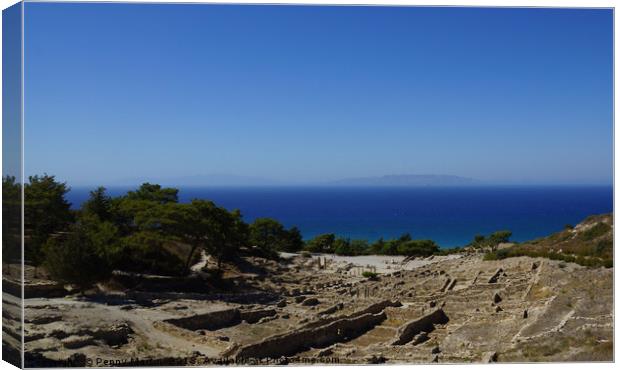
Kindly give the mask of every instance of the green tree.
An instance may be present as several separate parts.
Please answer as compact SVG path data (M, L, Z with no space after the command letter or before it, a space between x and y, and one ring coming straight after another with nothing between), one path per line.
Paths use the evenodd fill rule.
M337 254L338 255L345 255L349 256L353 255L353 253L351 249L350 241L349 239L341 238L336 238L331 246L332 250L333 248L333 253Z
M469 245L478 248L493 248L497 247L500 243L504 243L509 242L510 237L512 236L512 232L508 230L503 230L494 232L486 237L482 235L478 234L474 236L474 240Z
M333 246L335 254L340 255L355 256L367 254L369 247L367 240L354 240L339 238L335 240Z
M249 242L253 245L257 246L258 248L266 253L273 251L283 250L287 249L288 238L288 234L282 224L275 220L270 218L259 218L249 225Z
M112 199L106 193L106 187L99 187L95 190L90 192L90 196L88 200L82 204L82 213L93 215L97 216L99 220L104 221L112 221Z
M141 231L148 231L157 235L163 240L167 239L181 242L191 246L185 262L185 271L189 273L189 267L195 252L201 248L216 259L219 268L223 261L238 255L240 247L248 245L248 226L243 222L241 214L238 210L230 212L210 201L202 200L193 200L190 204L165 203L145 208L136 214L135 221Z
M29 177L29 183L24 187L25 199L24 206L25 242L25 258L36 265L40 264L43 259L41 249L51 235L58 232L66 230L73 220L73 215L70 210L70 205L64 197L69 190L65 183L61 183L56 181L54 176L50 176L46 174L42 176L33 176Z
M368 254L370 247L370 246L367 240L363 240L355 239L350 241L350 247L353 255L363 255Z
M478 234L474 236L473 245L481 245L484 243L486 239L484 235L483 235Z
M242 219L241 211L237 210L230 212L223 208L219 207L215 207L213 212L209 214L211 227L207 239L205 247L206 252L217 259L218 270L221 266L222 261L231 259L238 255L240 247L248 244L249 233L248 226ZM193 201L192 204L199 203L196 205L200 207L207 203L213 203L202 201Z
M14 176L3 176L2 191L3 195L2 208L2 254L3 262L8 263L17 263L21 258L21 187Z
M302 235L300 231L297 227L291 227L287 233L287 237L288 241L283 251L288 252L297 252L304 248L304 244Z
M396 240L401 243L403 242L407 242L412 240L411 234L409 233L404 233Z
M57 237L53 237L49 238L44 246L45 256L44 264L47 270L54 279L60 282L73 284L77 285L82 292L97 282L104 280L110 276L111 269L105 258L100 255L100 247L92 236L92 231L89 231L85 225L77 224L70 229L68 234L65 238Z
M93 246L97 255L105 260L111 268L117 265L122 257L122 245L118 227L109 221L101 221L98 216L94 214L82 213L78 218L77 222L82 232L86 233Z
M491 234L488 239L490 244L493 246L495 246L501 243L505 243L509 242L511 235L512 237L512 232L508 230L503 230L501 231L497 231Z
M370 253L375 254L381 254L383 251L385 247L385 242L383 238L381 237L373 243L371 244L370 249Z
M387 255L398 255L398 248L403 242L397 239L393 239L386 242L385 242L380 254Z
M111 217L123 236L130 236L132 233L139 232L144 225L140 225L138 218L147 219L151 217L156 221L155 212L161 211L159 206L169 204L178 204L178 189L172 188L163 188L157 184L144 183L137 190L128 192L125 196L109 199Z
M180 256L167 248L171 241L162 237L159 232L151 231L138 231L122 238L120 242L121 247L119 257L114 259L114 265L116 269L141 273L148 273L162 275L182 275L186 273L185 260Z
M150 201L162 204L169 203L178 203L178 189L172 188L163 188L157 184L143 183L137 190L127 192L126 198L130 200L135 200Z
M331 234L325 234L319 235L312 239L306 243L305 250L316 253L333 253L334 249L333 245L335 241L335 236L332 232Z
M397 250L399 255L412 256L429 256L435 253L439 252L439 248L434 241L430 240L410 240L402 243L398 245Z
M282 224L275 220L270 218L259 218L249 225L249 242L257 247L267 255L271 255L276 251L295 252L300 250L303 246L303 240L300 232L296 227L286 230Z

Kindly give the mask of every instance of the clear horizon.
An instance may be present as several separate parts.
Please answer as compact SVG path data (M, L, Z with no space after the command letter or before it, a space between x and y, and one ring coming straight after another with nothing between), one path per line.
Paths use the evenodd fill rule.
M105 181L98 183L72 183L56 176L57 180L67 183L70 188L83 189L94 189L101 186L111 189L126 189L130 190L136 188L145 183L158 184L165 187L176 187L182 190L186 188L274 188L280 187L285 188L404 188L457 188L461 187L470 188L500 187L513 188L561 187L612 187L614 183L598 183L594 182L572 183L562 183L546 182L530 183L510 182L488 181L476 181L471 184L450 184L446 185L436 184L408 185L373 185L339 184L337 180L329 180L322 182L290 182L267 179L259 179L266 182L263 183L240 183L239 181L227 183L195 183L171 181L172 180L157 178L144 178L134 181L128 180L109 182L111 181ZM48 175L55 175L48 172Z
M119 185L132 178L137 182L214 174L227 174L294 184L316 184L347 178L408 174L432 174L468 177L487 183L514 185L556 184L569 185L613 184L613 163L613 11L606 9L283 6L25 3L25 175L49 173L72 186Z

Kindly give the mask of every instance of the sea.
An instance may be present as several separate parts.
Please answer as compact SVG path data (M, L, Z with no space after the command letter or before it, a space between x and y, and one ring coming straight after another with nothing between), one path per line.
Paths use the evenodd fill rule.
M409 232L414 239L432 239L444 248L467 245L476 234L488 234L498 230L512 230L514 241L525 241L548 235L562 229L568 224L575 225L590 215L613 212L613 188L609 186L474 186L468 187L230 187L180 187L179 198L181 202L187 202L197 198L210 200L230 210L239 209L248 223L259 217L275 218L287 227L297 226L306 240L319 234L332 233L345 238L375 240L381 237L388 240ZM72 188L66 197L77 209L88 197L91 188ZM131 189L126 187L110 187L107 192L113 196L122 195Z

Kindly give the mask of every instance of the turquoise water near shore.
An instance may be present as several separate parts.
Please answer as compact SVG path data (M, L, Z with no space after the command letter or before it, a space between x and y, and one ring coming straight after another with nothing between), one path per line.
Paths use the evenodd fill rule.
M613 212L613 188L609 186L533 186L526 187L488 186L484 187L444 187L410 188L317 187L180 187L180 202L187 202L194 198L209 199L229 209L240 209L246 221L250 222L257 217L273 217L288 227L297 226L306 239L322 233L332 232L338 235L355 239L375 240L380 237L391 238L409 232L415 238L433 239L445 248L467 244L475 234L484 234L506 229L513 231L513 240L522 241L544 236L561 229L567 224L576 224L589 215ZM88 191L92 188L73 188L67 197L75 209L88 197ZM111 195L121 195L131 188L111 186L108 190Z

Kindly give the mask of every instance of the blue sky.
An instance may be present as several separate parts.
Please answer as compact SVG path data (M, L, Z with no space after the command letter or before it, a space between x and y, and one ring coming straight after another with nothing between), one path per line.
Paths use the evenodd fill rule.
M25 11L25 116L26 174L48 172L73 185L114 184L130 178L159 178L218 173L277 179L293 183L390 174L451 174L500 183L609 184L612 180L612 37L612 10L361 7L98 4L27 3Z
M20 124L21 114L21 74L22 70L21 47L21 23L22 15L20 2L2 11L3 20L2 25L3 58L2 69L2 86L3 96L2 123L3 127L2 144L3 154L2 158L3 176L14 176L19 182L21 178L21 128Z

